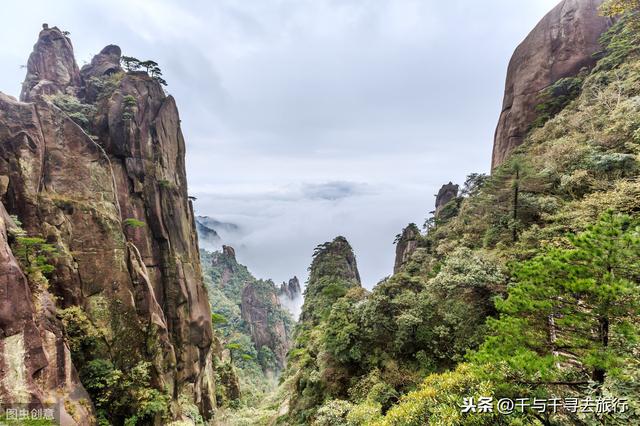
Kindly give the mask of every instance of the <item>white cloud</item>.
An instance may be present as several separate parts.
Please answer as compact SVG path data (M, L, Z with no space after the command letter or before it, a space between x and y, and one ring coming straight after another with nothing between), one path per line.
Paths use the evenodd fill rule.
M259 276L280 282L294 275L304 277L314 246L343 233L356 249L361 272L368 287L392 271L393 238L407 222L421 223L431 209L439 185L450 180L460 182L469 172L488 171L493 134L500 108L506 68L511 52L556 0L447 0L282 0L152 1L132 0L48 2L35 1L3 4L2 40L11 40L0 48L0 90L16 95L25 72L18 67L25 62L43 21L70 31L79 62L87 61L106 44L118 43L126 54L159 61L179 108L187 143L190 192L198 197L196 212L241 223L246 232L235 241L239 259Z

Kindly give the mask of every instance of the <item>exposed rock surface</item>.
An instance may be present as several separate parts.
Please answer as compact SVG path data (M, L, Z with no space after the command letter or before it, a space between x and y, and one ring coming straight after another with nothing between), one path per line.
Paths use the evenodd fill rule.
M512 150L521 144L531 124L536 118L536 106L539 102L540 92L560 79L578 74L582 68L594 66L596 60L593 55L602 49L597 39L611 26L611 19L598 15L598 8L603 0L563 0L541 20L514 52L508 67L503 104L495 135L492 160L492 169L501 164Z
M242 292L241 313L243 319L249 327L250 334L255 346L258 350L264 346L269 347L275 356L278 368L282 370L285 366L287 352L290 346L289 336L284 319L281 315L282 311L275 287L271 281L259 281L246 284Z
M301 296L301 287L298 278L295 276L287 282L283 282L280 287L280 295L286 296L289 300L293 300Z
M131 342L136 353L152 364L152 381L158 389L167 390L172 399L173 418L181 418L178 399L194 402L205 417L210 417L215 406L211 351L212 335L210 308L202 279L192 207L188 199L184 159L185 147L175 100L165 94L159 83L144 73L118 73L119 48L108 46L83 71L84 76L101 76L116 71L117 75L96 99L89 129L83 129L64 112L40 95L63 93L81 95L86 87L78 71L69 39L56 27L42 31L31 55L21 98L26 104L0 94L0 182L8 181L6 190L0 199L10 214L17 215L30 235L39 235L58 248L49 287L60 308L79 305L94 323L111 331L115 318L100 311L116 306L121 313L131 313L135 320L125 326L152 337L155 349L149 350L145 341ZM73 365L57 365L58 375L71 374ZM27 347L39 346L36 337L27 339ZM49 388L38 381L39 392L45 393Z
M436 196L435 207L435 215L437 218L442 209L442 208L452 200L458 196L459 186L450 182L441 187Z
M407 262L411 255L416 249L418 245L420 234L418 227L413 222L404 228L396 243L396 252L394 266L394 274L399 272L403 264Z
M12 252L9 242L11 229L18 229L0 203L0 380L0 400L4 406L9 407L15 404L28 404L32 408L47 408L53 405L57 405L60 415L61 424L87 424L80 420L92 418L90 398L78 379L77 372L72 364L69 349L64 340L61 325L55 316L55 309L52 295L45 290L36 295L32 293L28 282Z
M236 257L235 250L233 247L225 245L223 245L223 256L233 260L233 262L237 262Z
M22 89L20 100L25 101L31 101L37 96L43 94L51 94L65 92L74 92L80 85L80 73L74 57L72 44L69 38L56 27L49 28L45 23L27 63L27 74Z
M122 71L122 69L120 65L121 51L120 47L115 45L108 45L98 54L94 56L90 64L87 64L82 67L80 74L85 81L92 77L99 77L116 73Z

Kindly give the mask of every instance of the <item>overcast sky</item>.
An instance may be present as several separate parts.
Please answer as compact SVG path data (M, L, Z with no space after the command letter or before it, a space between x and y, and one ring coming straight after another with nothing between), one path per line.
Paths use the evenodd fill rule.
M281 281L295 275L305 280L314 246L343 234L354 246L364 284L369 288L392 271L395 235L409 222L423 223L434 205L434 196L441 184L451 181L461 183L467 174L489 170L493 134L500 109L507 63L514 48L557 0L358 0L78 1L2 1L0 91L17 96L27 59L43 21L70 32L80 67L107 44L118 44L126 55L155 60L161 65L171 94L176 97L186 138L189 192L197 197L196 213L239 224L243 231L232 239L239 259L257 276Z

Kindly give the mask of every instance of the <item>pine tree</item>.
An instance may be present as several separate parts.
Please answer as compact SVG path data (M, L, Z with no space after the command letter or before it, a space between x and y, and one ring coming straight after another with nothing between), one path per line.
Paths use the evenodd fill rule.
M507 298L496 302L501 318L489 321L493 334L473 357L482 362L506 361L514 370L527 372L543 381L563 380L571 376L573 381L565 384L580 385L591 381L600 386L608 375L615 375L632 355L632 345L640 336L636 325L640 320L640 228L629 217L608 212L581 234L568 236L569 248L550 248L540 255L515 267L516 284L509 289Z

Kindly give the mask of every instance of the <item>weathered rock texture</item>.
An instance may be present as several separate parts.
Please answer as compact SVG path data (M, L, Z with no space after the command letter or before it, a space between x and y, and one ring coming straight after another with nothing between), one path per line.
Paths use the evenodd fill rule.
M404 228L396 243L396 252L394 266L394 274L399 272L403 264L405 264L409 259L411 255L417 248L420 236L420 232L417 226L413 222Z
M283 282L280 287L280 295L284 296L290 300L294 300L301 296L301 287L298 278L295 276L287 282Z
M285 366L287 352L290 347L289 334L282 316L282 309L274 286L271 282L259 281L246 284L242 292L241 313L243 319L249 327L250 334L255 346L259 351L262 346L268 347L275 355L277 366L281 371Z
M37 96L43 94L50 94L62 92L74 93L80 85L80 74L75 59L71 42L68 37L57 28L49 28L45 23L27 63L27 73L21 92L21 101L31 101Z
M492 169L501 164L512 150L521 144L536 116L535 106L539 103L540 92L560 79L578 74L582 68L594 66L596 60L593 55L602 49L597 39L611 26L611 19L598 15L598 8L603 0L563 0L541 20L514 52L508 67L503 104L495 135L492 160Z
M178 399L192 401L207 418L215 407L211 352L212 334L209 303L202 280L192 207L188 199L184 159L185 147L175 100L165 94L159 83L144 73L122 73L117 65L120 49L109 45L79 74L69 39L55 27L42 30L29 60L27 74L20 102L0 95L0 181L9 181L0 199L10 214L17 215L29 235L39 235L58 248L54 260L55 271L50 279L50 290L58 299L58 307L80 306L96 325L111 331L117 315L129 313L134 320L124 326L149 337L154 347L150 348L145 340L126 342L140 358L152 363L153 382L158 389L166 389L173 400L172 415L179 419ZM95 92L94 114L88 129L83 129L44 95L88 93L88 78L110 76L107 85ZM71 374L73 365L57 365L58 375ZM24 347L36 347L40 344L28 336ZM40 382L36 391L46 392L48 388ZM15 327L10 329L13 336L20 333ZM94 100L80 97L82 103Z
M69 349L64 340L61 325L55 315L55 307L51 294L44 289L36 294L32 293L28 282L13 254L9 242L11 229L18 229L0 203L0 400L5 407L18 406L13 404L27 404L31 408L48 408L55 404L59 410L61 424L88 424L92 416L90 398L79 381L76 370L72 364Z
M447 184L445 184L441 187L436 196L435 207L435 217L437 218L440 213L445 205L458 196L459 186L450 182Z

